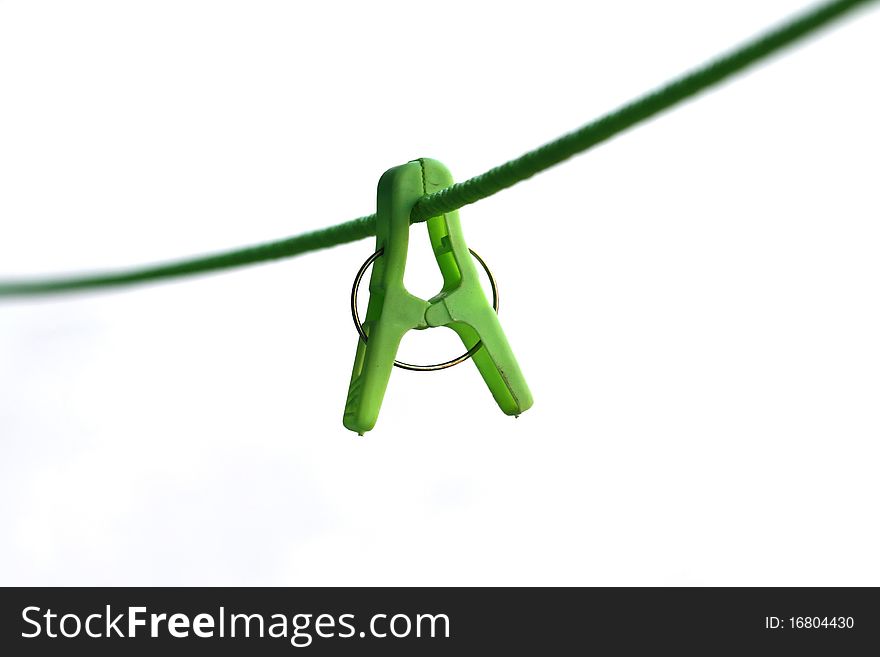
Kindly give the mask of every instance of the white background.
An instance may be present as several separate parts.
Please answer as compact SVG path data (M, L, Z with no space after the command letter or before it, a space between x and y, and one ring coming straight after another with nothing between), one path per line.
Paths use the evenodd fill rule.
M3 584L879 585L880 412L880 203L878 199L880 12L872 11L548 173L461 211L466 238L492 266L502 287L502 322L534 393L535 407L516 421L499 412L472 365L433 375L394 371L377 428L362 439L344 430L341 419L356 342L347 304L351 278L374 244L368 240L287 261L191 280L96 295L0 304L0 578ZM0 1L0 276L123 267L283 237L373 212L376 181L386 168L423 155L443 160L459 179L468 178L590 120L808 5L804 2L457 2L433 3L283 2L32 2ZM429 361L461 350L450 331L408 335L401 356ZM439 281L418 225L411 289L429 297Z

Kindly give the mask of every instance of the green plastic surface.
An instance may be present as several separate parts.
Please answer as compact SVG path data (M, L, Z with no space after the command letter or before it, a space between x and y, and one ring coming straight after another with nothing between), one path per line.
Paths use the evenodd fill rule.
M532 406L532 397L495 313L480 284L477 271L463 237L457 210L426 220L431 245L445 282L440 293L427 302L407 292L403 282L408 249L411 211L416 202L425 195L453 185L451 174L439 161L420 159L388 170L379 181L377 197L377 235L376 250L384 249L384 255L375 261L370 282L370 299L364 325L369 342L359 340L343 419L345 427L360 434L372 429L376 422L401 339L408 330L445 326L455 331L469 350L481 340L483 344L471 357L502 411L509 415L518 415Z

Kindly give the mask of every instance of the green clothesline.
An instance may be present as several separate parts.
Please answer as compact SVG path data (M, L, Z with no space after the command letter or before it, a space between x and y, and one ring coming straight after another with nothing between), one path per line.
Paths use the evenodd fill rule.
M492 195L589 149L641 122L713 86L805 37L849 13L876 0L836 0L818 6L691 72L556 140L468 180L422 198L413 208L410 220L414 223L455 210ZM276 241L169 263L146 266L123 271L66 277L0 281L0 297L31 296L117 286L204 273L289 257L365 238L375 234L375 215L369 215L333 226Z

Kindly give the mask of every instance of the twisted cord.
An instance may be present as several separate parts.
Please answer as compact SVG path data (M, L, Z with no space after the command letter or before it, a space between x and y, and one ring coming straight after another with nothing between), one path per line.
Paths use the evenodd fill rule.
M717 84L852 12L878 0L833 0L806 12L691 72L558 139L477 176L435 193L424 196L413 207L411 221L415 223L471 204L512 186L591 148ZM0 281L0 297L29 296L126 285L216 271L289 257L358 240L375 234L376 215L369 215L336 225L280 240L182 260L121 271L69 277Z

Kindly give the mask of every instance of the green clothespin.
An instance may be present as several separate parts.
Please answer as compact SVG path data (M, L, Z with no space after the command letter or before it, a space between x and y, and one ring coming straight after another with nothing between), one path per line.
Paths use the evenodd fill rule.
M430 218L427 224L432 249L443 276L444 284L440 293L426 302L406 291L403 281L408 249L411 210L420 197L453 185L451 174L439 161L420 159L388 170L379 180L377 196L377 233L376 252L361 270L360 277L368 264L374 262L370 285L370 300L357 349L343 420L345 427L362 435L375 425L401 339L408 330L440 326L449 327L459 335L468 351L463 357L438 366L409 366L408 369L436 369L472 357L496 401L505 414L517 416L532 406L532 397L499 322L479 283L477 271L463 237L457 211Z

